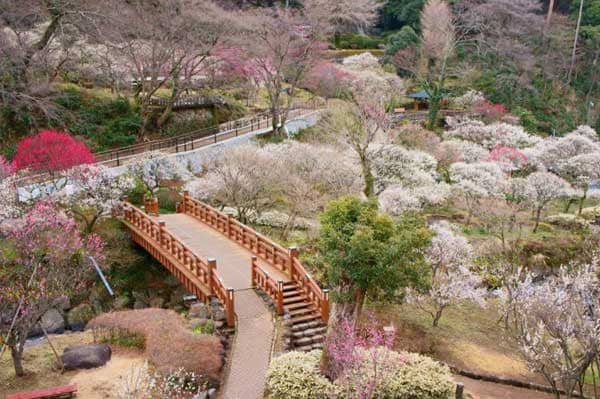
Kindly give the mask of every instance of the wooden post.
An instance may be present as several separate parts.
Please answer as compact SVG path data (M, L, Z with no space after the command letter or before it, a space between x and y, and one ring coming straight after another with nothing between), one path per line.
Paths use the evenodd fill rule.
M457 383L456 387L456 391L455 398L458 399L463 399L464 391L464 385L461 383Z
M231 229L232 215L228 214L227 215L227 223L226 230L228 239L229 238L231 238Z
M277 285L278 285L277 298L277 314L281 316L282 314L283 316L283 282L282 280L278 280Z
M257 263L257 258L256 256L252 256L251 259L251 286L252 288L256 288L256 283L255 285L256 278L256 274L257 272L256 267L257 269L256 261Z
M228 327L234 327L235 325L234 304L234 292L233 288L228 288L227 290L226 313L227 319L227 323Z
M293 269L294 269L293 265L294 259L298 257L298 250L296 246L291 246L290 248L289 246L290 261L288 273L291 279L292 278L293 280Z
M166 222L161 220L159 220L159 244L162 249L163 245L163 241L164 243L163 234L166 224Z
M325 324L327 324L329 320L329 315L330 311L329 306L329 290L327 289L323 289L324 298L322 303L321 306L321 313L322 319Z
M181 213L187 213L188 205L190 197L190 195L189 191L185 190L183 194L182 208Z
M213 277L214 276L216 269L216 259L212 258L208 258L210 259L207 259L208 265L208 284L211 297L213 294L214 296Z

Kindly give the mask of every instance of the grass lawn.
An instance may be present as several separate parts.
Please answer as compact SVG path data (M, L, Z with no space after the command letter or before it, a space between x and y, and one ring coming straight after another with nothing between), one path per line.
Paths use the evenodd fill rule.
M464 303L446 309L438 327L434 328L430 316L409 304L381 306L373 309L381 320L394 323L398 331L396 349L406 350L425 354L461 369L483 374L490 374L528 381L543 383L541 377L529 371L516 346L507 338L499 321L500 316L495 305L491 303L485 310L474 304Z

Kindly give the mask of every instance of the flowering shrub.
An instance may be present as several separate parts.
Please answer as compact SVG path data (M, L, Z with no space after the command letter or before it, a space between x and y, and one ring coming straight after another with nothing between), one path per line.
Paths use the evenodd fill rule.
M471 109L474 105L484 101L486 101L485 96L479 91L473 90L469 90L461 96L456 98L452 99L452 105L457 108L466 109Z
M584 229L590 226L589 222L583 218L577 216L573 214L558 213L558 214L549 216L545 218L545 222L554 225L564 228L569 229Z
M528 160L525 154L517 149L512 147L497 146L493 148L488 157L488 160L499 164L503 171L508 172L520 169L527 164Z
M600 217L600 206L595 206L597 207L593 207L583 208L581 213L581 217L582 217L589 220L594 219Z
M476 102L472 107L472 111L482 116L486 120L492 121L496 121L502 119L506 115L507 111L506 107L502 104L494 104L484 99Z
M313 351L306 353L293 351L282 355L272 360L266 376L266 388L270 399L325 399L330 397L334 392L333 384L321 374L319 367L322 351Z
M377 372L381 373L373 394L373 398L414 399L447 399L452 397L455 387L450 371L448 367L422 355L404 352L396 352L384 347L375 347L370 349L360 351L359 368L364 371L358 374L363 378L371 378L375 369L372 363L374 358L382 362L383 367L377 367ZM356 392L343 392L339 387L353 384L349 381L344 381L344 376L332 383L320 374L319 367L322 351L313 351L308 353L290 352L274 359L271 363L267 376L267 390L271 399L317 399L333 398L356 399ZM354 385L361 385L357 380Z
M82 142L78 141L68 134L62 132L47 130L26 138L19 142L17 146L17 150L12 163L17 170L29 169L39 172L47 172L51 173L66 170L81 164L95 163L95 159L89 148Z
M117 394L119 399L145 399L158 398L189 399L194 397L200 390L205 389L208 385L207 381L202 381L202 378L194 373L181 368L167 374L162 374L151 370L147 360L141 367L132 367L121 381L120 388Z

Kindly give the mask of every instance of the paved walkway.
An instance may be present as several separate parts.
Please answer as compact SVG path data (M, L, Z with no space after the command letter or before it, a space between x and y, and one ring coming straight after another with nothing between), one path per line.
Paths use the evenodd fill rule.
M226 287L234 288L235 292L234 297L237 320L237 331L231 352L229 371L221 392L221 399L262 399L264 395L264 379L269 364L271 347L274 331L271 313L260 297L251 288L251 261L252 253L242 246L228 239L220 233L190 216L183 214L161 215L159 219L166 221L166 228L200 256L217 259L217 272ZM259 265L277 279L290 280L287 276L259 259Z

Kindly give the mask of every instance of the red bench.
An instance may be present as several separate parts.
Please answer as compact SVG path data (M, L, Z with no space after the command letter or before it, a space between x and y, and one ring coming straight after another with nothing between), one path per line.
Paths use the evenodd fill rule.
M55 399L72 398L76 394L77 390L76 385L66 385L68 386L55 387L46 389L42 389L33 391L16 393L7 396L6 399Z

